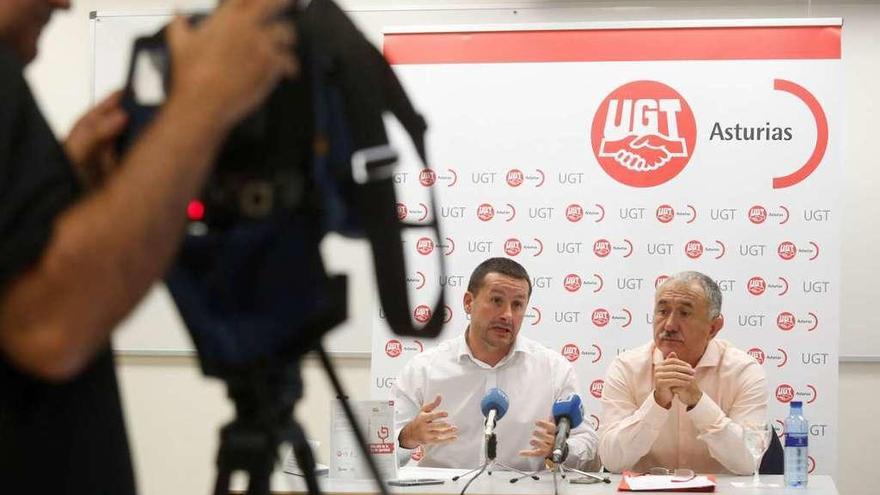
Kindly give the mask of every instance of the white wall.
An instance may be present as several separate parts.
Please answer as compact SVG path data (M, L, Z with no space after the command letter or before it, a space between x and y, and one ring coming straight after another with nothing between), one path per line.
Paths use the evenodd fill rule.
M202 378L193 357L124 357L119 360L120 378L139 485L143 494L206 494L212 487L217 428L232 415L221 385ZM872 94L868 89L877 87L877 57L880 53L880 0L855 2L807 1L688 1L660 0L624 2L502 2L516 8L588 6L593 20L704 17L845 17L845 33L860 32L860 42L873 44L878 49L853 60L844 38L844 54L848 64L847 94ZM41 56L27 74L55 130L62 136L88 104L89 85L88 12L94 10L135 10L211 4L211 0L79 0L72 12L57 17L44 37ZM880 314L871 308L874 268L861 263L876 253L880 229L866 228L878 209L876 160L848 152L844 194L847 214L843 224L842 332L880 328ZM872 420L880 406L880 400L874 394L880 384L880 363L842 363L840 369L840 456L838 484L841 494L873 494L880 483L880 474L867 452L880 441L880 431ZM307 360L303 367L307 397L298 405L297 416L311 437L322 441L318 460L328 461L327 441L330 389L315 360ZM362 17L369 20L389 6L442 9L479 5L497 7L503 3L496 0L400 0L349 0L343 4L363 10ZM873 117L880 112L880 97L847 103L850 124L848 149L866 149L876 128ZM369 359L347 358L336 361L353 399L369 398ZM354 318L368 323L369 314L356 314ZM353 291L369 290L354 286ZM423 17L430 22L430 11Z

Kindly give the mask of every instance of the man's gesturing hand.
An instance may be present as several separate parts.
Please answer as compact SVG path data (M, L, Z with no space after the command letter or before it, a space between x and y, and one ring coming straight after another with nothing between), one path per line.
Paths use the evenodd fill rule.
M552 453L556 432L556 426L554 422L545 420L536 420L532 438L529 442L533 449L527 449L519 451L519 456L534 457L548 457Z
M401 430L399 437L399 443L401 447L411 449L423 445L453 442L457 439L457 428L444 420L448 415L447 411L436 410L441 401L441 396L437 395L433 401L423 406L417 416Z
M677 395L680 401L689 407L695 406L702 396L701 390L696 386L695 371L691 365L677 358L675 353L671 352L664 361L654 368L654 380L655 386L654 397L658 405L667 409L671 407L672 398Z

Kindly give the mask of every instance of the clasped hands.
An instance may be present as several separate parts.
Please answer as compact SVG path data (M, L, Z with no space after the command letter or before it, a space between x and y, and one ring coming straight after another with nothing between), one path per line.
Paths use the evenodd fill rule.
M441 401L441 396L437 395L433 401L423 406L417 416L400 431L399 442L401 447L409 449L415 448L421 445L442 444L453 442L458 438L458 429L447 421L448 412L437 409ZM528 457L547 457L551 454L556 434L556 426L554 422L540 419L535 421L535 427L530 444L531 448L520 450L518 455Z
M696 384L695 370L690 364L679 359L675 352L670 352L664 361L657 365L654 370L654 382L655 386L654 395L655 402L666 409L670 408L673 397L678 397L680 401L689 408L694 407L702 397L702 392Z

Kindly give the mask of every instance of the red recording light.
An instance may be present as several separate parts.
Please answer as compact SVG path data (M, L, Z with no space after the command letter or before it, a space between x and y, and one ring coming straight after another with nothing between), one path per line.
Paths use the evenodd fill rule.
M205 210L204 204L200 201L196 200L189 201L187 208L187 212L188 218L192 221L199 221L204 218Z

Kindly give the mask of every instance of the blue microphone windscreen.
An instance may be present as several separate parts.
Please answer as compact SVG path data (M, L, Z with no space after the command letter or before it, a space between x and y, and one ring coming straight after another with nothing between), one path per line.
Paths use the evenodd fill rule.
M498 388L491 388L481 401L481 410L483 415L487 416L492 408L497 410L496 421L501 419L505 414L509 406L509 399L506 393Z
M584 414L583 405L580 396L576 394L573 394L566 398L556 400L553 405L552 412L554 418L557 422L563 417L568 417L571 424L571 428L575 428L582 423Z

